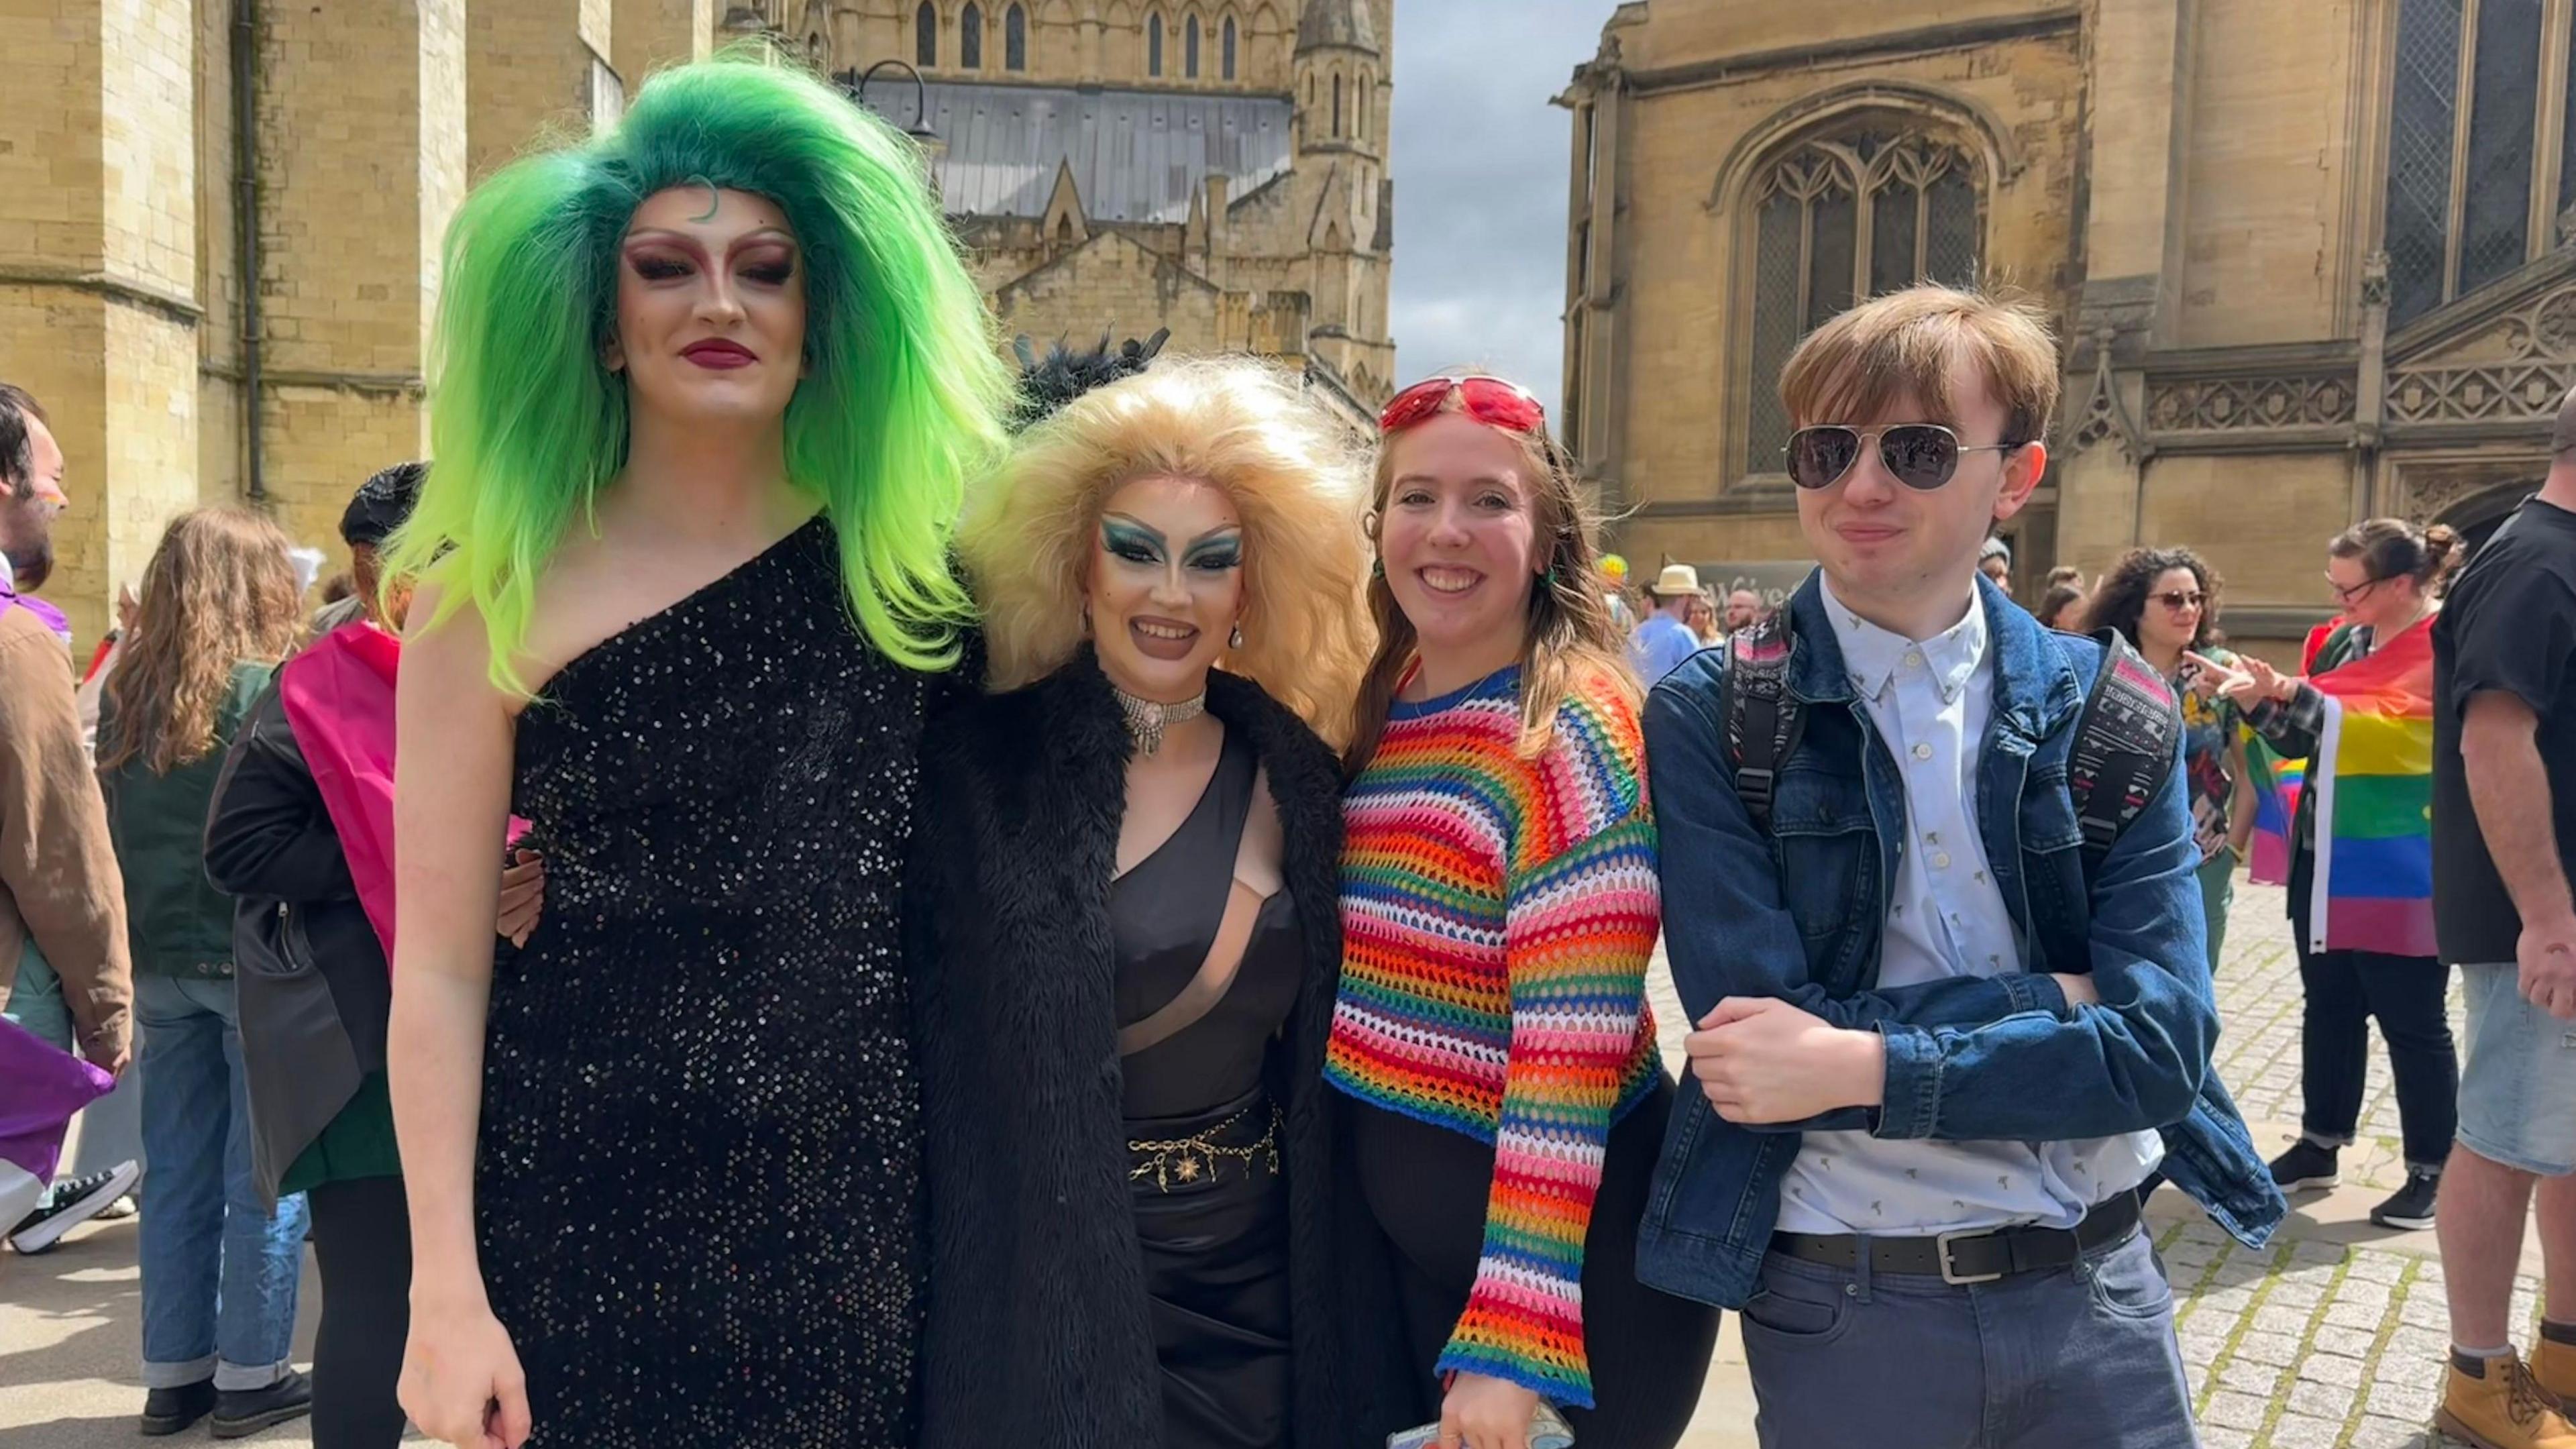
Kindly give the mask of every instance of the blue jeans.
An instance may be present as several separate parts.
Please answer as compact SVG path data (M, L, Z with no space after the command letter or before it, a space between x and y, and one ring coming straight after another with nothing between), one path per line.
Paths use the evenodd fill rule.
M249 1120L232 981L136 975L144 1143L152 1163L140 1223L143 1313L143 1382L147 1388L178 1387L212 1378L218 1390L258 1389L275 1382L285 1371L292 1344L307 1213L302 1195L283 1199L274 1216L264 1209L253 1181Z
M75 1178L144 1157L140 1132L141 1072L129 1068L112 1092L83 1109L56 1177ZM0 1005L0 1014L39 1038L67 1052L77 1052L71 1018L58 976L31 938L23 948L12 991Z
M1872 1449L1891 1444L1941 1449L2192 1449L2196 1444L2185 1374L2172 1322L2173 1294L2151 1246L2142 1234L2085 1254L2074 1266L1958 1288L1934 1277L1826 1267L1770 1253L1742 1317L1745 1350L1758 1405L1756 1428L1763 1449Z

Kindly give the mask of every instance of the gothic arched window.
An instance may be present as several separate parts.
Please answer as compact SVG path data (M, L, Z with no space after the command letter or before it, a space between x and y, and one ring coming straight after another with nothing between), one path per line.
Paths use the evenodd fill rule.
M2394 45L2383 247L2390 260L2390 324L2398 325L2499 278L2574 238L2559 231L2576 203L2576 108L2565 85L2543 87L2553 57L2576 61L2576 9L2542 0L2400 0Z
M1154 77L1161 77L1164 72L1164 31L1163 20L1158 12L1149 17L1147 28L1148 54L1148 75Z
M1975 165L1965 153L1943 141L1864 126L1800 142L1758 169L1749 193L1752 279L1747 472L1775 472L1790 429L1776 390L1781 368L1801 336L1859 300L1926 280L1972 286L1978 278L1982 225Z
M1221 73L1224 80L1231 81L1237 79L1237 26L1234 18L1230 15L1223 20L1221 42Z
M1199 17L1194 14L1187 18L1184 35L1184 70L1187 78L1196 79L1200 74L1200 53L1201 29Z
M1338 139L1344 135L1344 105L1343 82L1341 75L1337 72L1331 77L1331 135Z
M937 13L929 0L923 0L915 12L915 64L920 67L935 67L937 63Z
M1005 14L1005 63L1008 71L1025 71L1028 67L1027 36L1027 18L1023 5L1013 3Z
M982 13L979 6L971 1L961 11L960 32L960 66L966 69L979 69L981 65L982 35Z

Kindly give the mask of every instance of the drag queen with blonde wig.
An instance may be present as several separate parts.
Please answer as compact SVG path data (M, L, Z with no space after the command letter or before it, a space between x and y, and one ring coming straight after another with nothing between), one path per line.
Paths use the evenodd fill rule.
M1075 398L1025 432L1010 463L970 495L959 550L986 621L994 692L939 716L927 735L907 918L924 1108L930 1270L922 1438L925 1448L1351 1445L1369 1438L1371 1373L1402 1371L1400 1341L1363 1342L1396 1321L1340 1224L1366 1222L1334 1185L1332 1110L1320 1074L1340 955L1336 904L1340 774L1335 758L1371 643L1363 610L1365 477L1351 434L1286 375L1252 360L1166 359ZM1042 394L1082 370L1060 358L1031 381Z

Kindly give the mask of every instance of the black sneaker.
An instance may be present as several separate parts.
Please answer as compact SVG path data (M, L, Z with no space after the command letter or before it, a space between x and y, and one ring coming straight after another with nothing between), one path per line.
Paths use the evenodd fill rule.
M218 1395L211 1427L215 1439L242 1438L274 1425L305 1416L311 1411L311 1382L307 1376L290 1368L273 1384L257 1390L223 1391Z
M146 1436L165 1436L179 1433L191 1427L215 1408L219 1396L210 1378L189 1385L150 1389L140 1423L140 1432Z
M75 1179L58 1180L42 1205L11 1229L8 1242L23 1256L49 1251L71 1228L94 1217L125 1194L141 1175L138 1163L129 1160L114 1167Z
M2435 1223L2439 1173L2410 1168L2404 1185L2393 1195L2373 1209L2369 1216L2373 1224L2394 1229L2417 1230L2433 1227Z
M2320 1146L2303 1138L2269 1164L2270 1175L2284 1193L2333 1188L2339 1184L2338 1149Z

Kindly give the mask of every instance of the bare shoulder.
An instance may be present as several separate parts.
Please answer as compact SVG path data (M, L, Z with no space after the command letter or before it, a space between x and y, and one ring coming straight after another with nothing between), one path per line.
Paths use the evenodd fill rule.
M424 583L417 591L405 633L399 682L400 694L412 707L445 719L472 714L480 703L508 711L504 694L491 682L489 637L482 614L470 598L459 602L442 617L441 586Z

